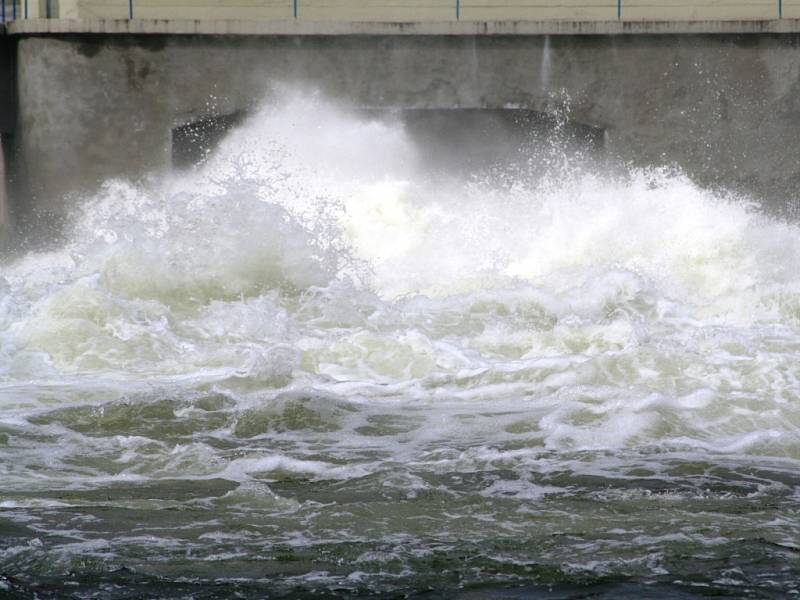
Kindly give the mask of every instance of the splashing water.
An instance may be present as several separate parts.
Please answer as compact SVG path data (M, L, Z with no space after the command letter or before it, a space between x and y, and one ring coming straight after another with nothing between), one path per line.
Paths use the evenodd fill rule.
M58 596L65 584L77 597L281 595L437 592L449 596L486 590L506 596L691 597L708 593L758 597L798 594L800 534L800 228L770 219L743 201L704 192L681 175L657 170L609 177L579 158L564 159L544 140L534 139L521 166L500 165L468 179L431 171L400 123L367 119L310 95L267 106L236 131L199 168L150 183L111 182L77 209L69 244L55 251L28 255L2 267L0 290L0 591Z

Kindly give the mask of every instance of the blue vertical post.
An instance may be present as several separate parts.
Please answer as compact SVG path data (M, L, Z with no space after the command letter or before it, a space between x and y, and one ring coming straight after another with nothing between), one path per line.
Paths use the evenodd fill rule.
M778 17L779 19L782 18L782 0L778 0Z
M2 22L5 23L6 21L6 5L5 0L0 0L2 4L2 10L0 16L2 18Z
M293 18L296 19L298 18L298 0L293 0L292 11L293 9Z
M622 13L622 0L617 0L617 19L621 21Z
M133 9L133 0L129 0L129 19L133 19L134 12Z
M25 0L24 3L24 18L27 19L28 19L28 0Z
M17 0L13 0L12 3L12 20L16 20L17 16Z

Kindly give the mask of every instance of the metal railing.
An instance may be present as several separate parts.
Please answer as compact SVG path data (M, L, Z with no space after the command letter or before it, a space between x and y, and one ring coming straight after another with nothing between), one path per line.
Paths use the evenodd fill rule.
M13 0L10 2L4 0L0 0L0 19L3 23L21 18L27 18L28 14L28 4L27 0Z
M38 6L38 0L0 0L0 22L4 23L20 19L27 19L32 14L29 10L29 4ZM108 18L122 18L133 19L139 17L136 4L137 0L118 0L114 5L118 6L119 14ZM630 0L610 0L605 6L613 11L612 7L615 3L616 20L626 20L626 8L632 8L641 7L641 4ZM60 18L58 0L45 0L43 8L45 14L38 14L41 9L37 8L31 16L38 18ZM307 6L314 3L307 0L285 0L287 6L293 19L301 19L303 15L304 2L308 2ZM464 17L465 4L467 10L474 9L467 0L452 0L452 18L461 21ZM775 0L774 18L784 19L784 0ZM192 14L192 7L184 5L185 15L176 18L193 19L197 17ZM549 8L540 1L533 3L531 9L535 3L538 8ZM730 2L740 8L749 6L747 4ZM763 8L765 3L754 3L750 6ZM442 3L436 3L437 8L441 7ZM795 4L793 12L798 12ZM152 8L152 4L148 4L147 8ZM657 11L657 6L651 7Z

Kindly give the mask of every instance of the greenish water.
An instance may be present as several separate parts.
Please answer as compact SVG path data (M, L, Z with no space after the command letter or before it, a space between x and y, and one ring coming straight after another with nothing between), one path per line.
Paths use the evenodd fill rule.
M67 244L7 261L0 274L0 598L245 598L362 597L391 598L786 598L800 595L800 228L768 218L737 198L714 196L676 174L653 172L604 177L559 146L532 139L529 163L463 180L427 172L401 126L371 121L313 99L294 99L251 118L200 168L150 183L111 182L77 208Z
M287 597L305 596L470 597L783 597L798 593L799 572L797 474L786 468L745 465L731 460L706 461L679 455L551 453L528 449L452 445L422 449L407 465L373 453L366 459L377 467L370 473L338 481L280 468L255 473L246 485L223 478L110 481L84 489L42 489L3 494L3 572L18 574L4 581L7 590L55 596L148 597ZM290 456L298 448L270 435L250 451L279 447ZM218 452L221 459L240 456L250 445L229 445ZM322 449L314 457L329 464L348 463ZM471 461L463 456L493 453L492 457ZM188 443L180 436L163 439L168 444ZM597 463L606 464L606 473L596 473Z

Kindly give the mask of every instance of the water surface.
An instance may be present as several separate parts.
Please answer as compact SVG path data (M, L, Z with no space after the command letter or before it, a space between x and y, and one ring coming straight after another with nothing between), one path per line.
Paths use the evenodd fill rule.
M408 597L433 598L786 598L800 594L800 228L771 218L743 199L702 190L680 175L659 170L611 174L558 139L533 136L514 165L496 164L470 176L433 170L400 124L359 116L315 98L294 97L250 117L198 168L143 182L109 181L97 195L77 204L66 245L6 261L0 274L0 596L49 598Z

